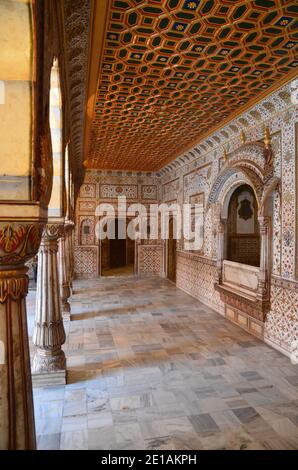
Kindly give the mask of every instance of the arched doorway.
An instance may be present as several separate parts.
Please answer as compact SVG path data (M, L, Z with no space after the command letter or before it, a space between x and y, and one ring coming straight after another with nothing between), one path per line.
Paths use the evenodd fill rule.
M227 260L258 267L260 266L260 235L258 217L258 208L256 198L252 189L249 185L243 184L235 190L230 199L228 210L227 227Z
M173 282L176 282L176 239L174 236L174 219L172 216L169 220L169 228L167 246L167 278Z
M106 276L125 275L134 274L135 246L135 241L130 239L127 235L127 225L129 222L129 218L117 218L109 220L108 224L113 224L113 228L110 232L115 234L114 236L106 238L100 242L100 272L102 276Z

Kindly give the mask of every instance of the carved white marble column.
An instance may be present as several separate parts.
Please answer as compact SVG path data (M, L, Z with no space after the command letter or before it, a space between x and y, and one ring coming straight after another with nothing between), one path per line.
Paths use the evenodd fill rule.
M66 225L66 237L65 241L66 245L67 263L67 276L70 293L71 295L73 286L72 282L73 280L74 264L73 241L73 234L74 226L73 222L69 221Z
M71 229L66 226L65 239L65 246L66 258L67 269L66 271L67 281L69 288L70 294L71 296L72 280L72 269L71 250L71 244L70 239L71 233Z
M58 241L58 249L59 271L59 281L61 304L62 314L64 319L70 319L70 306L68 300L70 296L69 277L69 262L68 258L67 237L67 233L64 226L64 229Z
M217 224L217 282L220 284L222 281L222 270L223 266L224 248L224 241L225 225L223 221L218 219Z
M66 375L66 361L62 346L65 341L65 333L62 316L59 285L57 256L58 248L58 239L60 239L63 232L63 226L53 224L46 226L43 233L38 258L38 272L36 302L35 324L33 338L33 342L36 347L36 352L33 361L32 369L33 377L33 383L44 384L64 384Z
M28 269L24 264L36 254L40 242L41 230L39 224L28 223L0 222L0 450L24 450L35 449L35 433L30 364L26 310L26 298L29 280L27 274Z
M258 297L262 299L267 295L268 289L268 274L267 276L268 271L269 251L269 221L268 217L262 216L258 218L259 223L260 235L261 240L260 241L260 272L258 284Z

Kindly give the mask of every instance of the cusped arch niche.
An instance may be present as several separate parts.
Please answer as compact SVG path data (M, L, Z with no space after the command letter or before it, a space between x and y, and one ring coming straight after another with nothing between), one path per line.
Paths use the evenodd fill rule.
M214 223L216 232L217 276L215 288L220 294L221 298L225 305L242 312L258 321L263 322L270 307L271 244L273 211L271 201L271 195L278 187L280 179L274 176L272 162L273 158L270 143L257 142L242 145L239 149L229 155L222 168L210 191L207 206L209 208L213 207ZM260 260L259 267L228 260L227 255L227 225L230 201L235 191L243 185L248 188L255 197L260 241Z
M260 234L258 218L258 204L254 193L250 185L245 184L238 187L231 195L229 203L227 221L227 229L226 238L227 242L226 259L230 261L236 262L247 265L260 267Z

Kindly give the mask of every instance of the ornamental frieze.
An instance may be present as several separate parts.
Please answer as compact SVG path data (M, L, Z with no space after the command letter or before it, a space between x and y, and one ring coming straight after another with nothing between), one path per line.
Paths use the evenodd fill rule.
M108 184L101 184L100 187L99 196L102 198L116 198L119 196L125 196L130 199L137 199L138 197L138 186L136 185Z

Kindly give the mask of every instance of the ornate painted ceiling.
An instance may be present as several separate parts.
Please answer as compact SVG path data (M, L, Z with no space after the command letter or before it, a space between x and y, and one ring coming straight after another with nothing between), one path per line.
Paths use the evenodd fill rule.
M93 102L91 119L85 147L86 166L90 168L156 171L225 122L271 91L278 84L293 76L298 63L297 56L297 1L265 0L246 1L224 0L109 0L107 6L104 36L96 79L97 86ZM93 27L93 35L99 33Z

